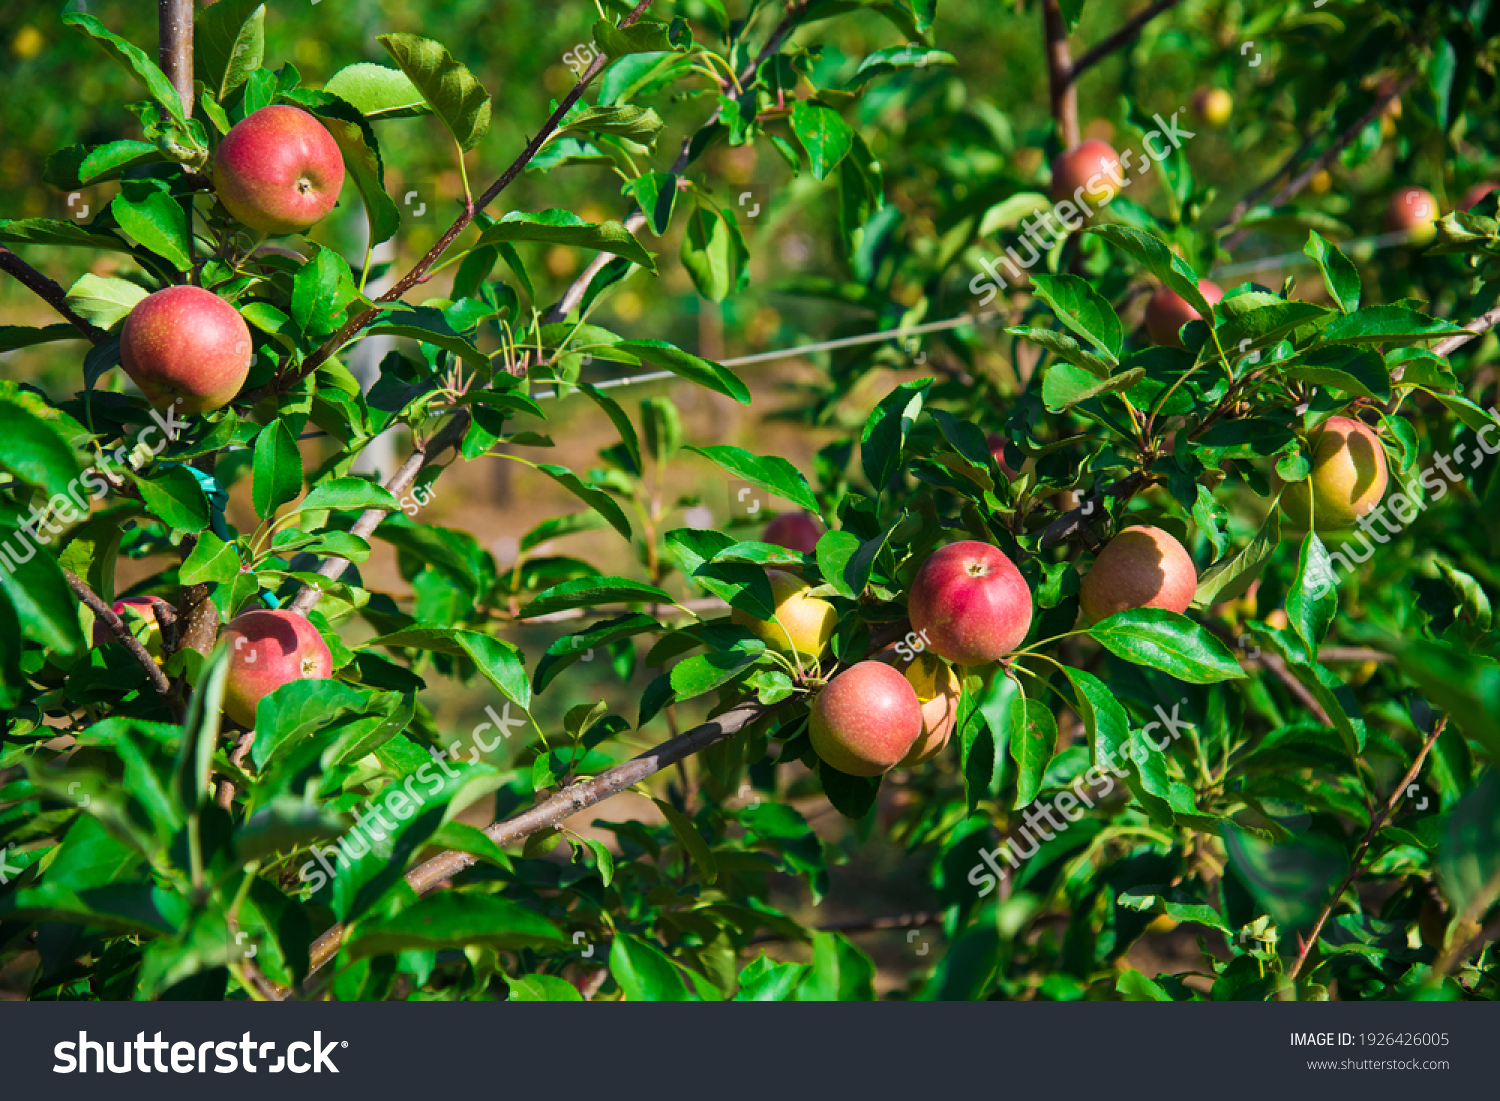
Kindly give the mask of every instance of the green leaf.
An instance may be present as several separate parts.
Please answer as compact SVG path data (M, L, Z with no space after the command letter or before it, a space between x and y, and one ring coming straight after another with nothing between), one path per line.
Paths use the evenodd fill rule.
M188 229L186 214L178 201L164 191L152 190L141 200L133 201L120 194L112 200L110 209L122 230L148 250L160 256L182 272L190 268Z
M1373 344L1413 343L1420 340L1444 337L1464 332L1462 328L1448 321L1432 318L1406 306L1385 305L1369 307L1335 318L1320 332L1320 339L1326 343Z
M375 509L396 512L402 510L398 499L381 485L361 478L353 477L341 477L322 482L311 490L299 507L301 511L323 510L348 511Z
M469 658L486 678L510 700L524 709L530 707L530 690L524 667L524 659L520 650L512 644L479 632L450 627L418 625L363 642L361 649L372 649L380 646L407 647Z
M882 777L856 777L841 772L820 759L818 763L818 770L825 794L829 801L840 814L851 819L862 819L873 810L880 788Z
M74 311L101 329L109 330L126 317L134 306L148 295L147 291L135 283L116 277L101 277L85 272L67 292L66 301Z
M689 990L676 966L656 947L628 933L618 932L611 947L609 964L610 972L629 1001L699 1001Z
M400 227L400 214L393 199L386 193L382 162L368 123L358 124L336 114L331 107L309 106L309 110L317 116L339 146L348 174L352 177L366 208L372 243L378 244L391 238ZM339 104L339 112L348 109Z
M1307 647L1309 655L1316 655L1337 611L1337 590L1333 583L1335 576L1327 549L1315 533L1309 532L1300 549L1296 575L1286 597L1286 608L1289 624Z
M331 333L339 327L346 309L358 295L348 264L332 249L319 247L317 255L298 270L294 278L291 305L291 316L299 331L306 336L316 337Z
M673 599L669 593L656 586L622 577L597 576L569 581L545 590L534 600L524 606L518 614L518 618L530 618L568 609L619 603L647 603L673 605Z
M481 945L508 952L527 948L558 950L569 943L556 926L527 906L493 895L451 890L433 894L392 915L362 921L343 951L352 960L395 953L406 950L435 950Z
M1195 684L1209 684L1244 678L1246 674L1234 656L1217 637L1182 614L1159 608L1138 608L1117 613L1090 627L1087 632L1112 653L1126 661L1155 668L1179 680Z
M1108 393L1127 390L1146 375L1144 368L1136 367L1101 380L1086 369L1069 363L1056 363L1047 368L1043 378L1042 395L1044 404L1051 412L1062 412L1072 406Z
M537 464L537 469L557 482L603 516L615 530L628 540L632 537L632 530L628 520L617 502L604 491L587 485L572 470L553 464Z
M403 336L442 348L489 375L493 366L489 358L469 341L456 333L441 312L431 307L419 307L415 309L396 309L383 314L378 322L367 330L369 334Z
M285 420L276 420L261 431L257 437L253 452L253 504L257 515L264 519L273 517L277 509L296 498L301 491L303 472L301 457L296 440Z
M689 218L680 249L680 259L692 278L700 294L712 301L722 302L731 294L743 289L749 274L749 256L732 212L698 206Z
M644 613L628 613L621 616L598 622L581 631L554 640L540 659L533 680L533 692L540 693L566 668L580 660L591 660L591 653L621 639L650 631L661 630L660 623Z
M388 119L414 117L427 113L431 110L419 89L404 72L376 64L363 62L347 66L330 78L324 89L350 104L368 119Z
M0 539L16 564L13 568L0 569L0 591L8 601L19 622L21 635L48 650L66 657L87 649L78 624L78 601L69 587L55 558L36 546L33 538L12 520L0 519ZM28 544L31 553L27 561L20 560Z
M789 461L779 456L761 457L741 448L730 445L690 446L686 449L703 456L734 476L816 513L819 507L803 474Z
M1446 825L1438 858L1438 873L1444 895L1454 913L1462 914L1475 907L1481 916L1500 891L1500 779L1491 771L1484 775L1477 786L1454 807Z
M1121 974L1116 983L1116 990L1126 1001L1173 1001L1171 997L1161 985L1147 977L1139 971L1131 969Z
M643 173L621 188L624 192L633 196L646 217L648 226L656 236L663 236L669 229L678 193L678 176L670 173L652 171Z
M647 146L653 145L665 124L654 110L630 105L589 107L568 118L558 133L576 132L617 136Z
M1202 574L1193 601L1193 608L1205 608L1213 604L1234 599L1244 593L1258 576L1265 562L1280 544L1281 534L1279 509L1273 503L1261 527L1246 546Z
M832 530L823 533L816 546L816 554L819 570L824 580L848 598L855 599L858 595L847 578L846 573L849 561L861 548L861 540L851 532Z
M820 181L825 180L852 149L855 135L853 130L834 109L808 100L797 100L792 107L791 124L794 133L809 156L813 177Z
M1340 846L1322 835L1308 834L1281 845L1276 845L1232 824L1226 824L1224 838L1231 868L1263 910L1284 930L1304 930L1311 926L1348 867L1348 859Z
M230 666L230 649L221 643L210 656L190 699L174 770L173 793L177 804L190 811L195 811L207 801L214 754L220 729L224 693Z
M1050 307L1059 320L1069 329L1093 343L1105 356L1112 365L1117 363L1123 344L1123 327L1113 308L1083 277L1074 275L1046 275L1038 273L1031 276L1032 287L1036 295Z
M179 568L178 581L184 585L211 583L226 585L232 583L241 572L242 562L235 545L226 542L210 531L202 533L192 551Z
M1314 349L1294 363L1281 369L1285 377L1338 389L1354 395L1382 402L1389 400L1391 392L1390 371L1382 357L1377 352L1346 346L1324 345Z
M644 471L639 440L634 425L621 407L611 398L593 385L585 383L579 387L607 416L616 429L633 464L635 473Z
M481 246L518 241L537 241L591 249L620 256L654 273L656 269L654 258L622 223L614 221L590 224L570 211L559 209L549 209L539 212L511 211L483 231L476 245Z
M617 341L612 348L637 356L643 361L659 365L674 374L731 398L741 404L749 404L751 400L750 392L742 380L729 368L684 351L663 340L649 338Z
M632 54L651 53L673 50L674 46L670 38L668 25L658 22L642 21L627 27L619 27L605 19L601 19L592 26L592 36L600 51L608 58L621 58Z
M1331 298L1344 314L1352 314L1358 309L1361 295L1361 281L1357 270L1349 259L1335 246L1326 241L1315 231L1310 231L1308 241L1303 252L1316 262L1322 274Z
M11 244L17 243L91 248L130 253L130 246L111 234L91 232L75 222L38 218L15 220L0 220L0 243Z
M882 399L868 417L862 430L860 451L862 468L872 487L880 494L901 465L906 441L922 411L927 393L934 381L930 378L901 383ZM813 504L805 506L817 510Z
M915 45L902 45L881 49L865 57L852 77L843 84L846 89L857 89L873 79L911 69L925 69L931 66L955 66L958 60L948 52Z
M686 852L698 867L708 885L715 883L718 873L715 858L708 844L689 819L669 803L660 799L653 799Z
M168 111L179 125L187 125L182 101L164 73L142 50L111 32L96 18L87 14L71 12L62 15L62 23L66 26L75 27L94 39L101 48L141 82L157 103Z
M874 1001L874 979L877 970L870 957L841 934L818 931L813 934L813 958L811 968L800 983L795 997L800 1001Z
M1108 379L1111 371L1110 363L1084 348L1079 342L1070 335L1052 330L1026 326L1015 326L1005 329L1006 334L1020 337L1047 349L1070 365L1084 369L1097 379Z
M250 73L261 66L264 49L264 7L260 0L219 0L200 12L194 20L193 43L197 75L208 87L214 99L221 102L246 81Z
M741 970L739 977L739 990L735 996L735 1001L790 1001L800 982L809 969L807 964L774 962L763 954Z
M397 33L377 37L435 113L452 133L461 150L467 151L475 147L488 129L491 117L491 98L466 67L451 56L447 49L435 41L411 34Z
M517 1002L536 1002L583 1001L582 995L572 983L556 975L535 973L516 977L505 977L510 995L509 1000Z
M21 393L13 400L0 396L0 417L5 429L0 432L0 468L24 484L43 488L49 497L66 496L80 473L79 461L68 441L59 430L63 425L43 418L47 415L32 404L35 396Z
M159 518L174 530L197 533L208 527L211 514L209 502L191 468L176 464L163 464L150 479L135 477L135 484L148 511Z
M758 653L747 649L734 649L690 656L677 663L670 673L670 684L678 700L692 699L723 686L736 678L757 660Z
M1021 809L1034 801L1039 793L1043 776L1055 750L1058 731L1055 716L1043 701L1017 695L1009 710L1009 751L1017 767L1014 809Z
M1090 227L1087 231L1101 236L1114 245L1133 255L1159 280L1184 299L1205 319L1214 317L1213 310L1198 288L1199 277L1192 267L1161 240L1143 231L1119 224L1105 224Z

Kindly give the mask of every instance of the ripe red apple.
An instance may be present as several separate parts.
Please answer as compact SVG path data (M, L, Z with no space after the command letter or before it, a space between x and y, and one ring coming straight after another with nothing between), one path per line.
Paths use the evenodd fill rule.
M1286 486L1280 498L1284 514L1295 523L1307 525L1309 521L1309 484L1312 492L1312 526L1320 532L1347 529L1377 506L1383 496L1388 482L1387 462L1379 437L1369 426L1358 420L1342 417L1331 417L1308 438L1313 457L1312 471L1308 479Z
M1500 185L1493 181L1484 181L1475 184L1466 192L1460 201L1457 209L1468 212L1487 195Z
M1192 320L1203 320L1202 315L1185 300L1163 284L1156 289L1148 303L1145 314L1146 327L1151 338L1157 344L1184 347L1178 331ZM1223 299L1223 291L1218 285L1206 279L1201 279L1197 287L1211 306Z
M1416 244L1428 244L1435 236L1439 210L1437 202L1430 192L1420 187L1405 187L1397 190L1391 197L1384 215L1384 230L1391 233L1405 231L1410 233L1409 241Z
M1060 154L1052 163L1052 182L1050 192L1055 202L1073 198L1081 187L1088 198L1101 205L1111 200L1119 192L1122 176L1119 157L1108 143L1098 139L1090 139Z
M907 605L912 625L934 653L959 665L979 665L994 661L1015 649L1027 635L1033 614L1033 598L1019 570L997 547L977 541L963 541L940 548L927 559L913 581Z
M1192 101L1192 108L1196 117L1206 125L1216 129L1226 125L1232 113L1233 101L1229 92L1223 89L1206 86L1201 86L1195 91Z
M131 613L126 610L131 609L150 625L149 630L143 644L152 657L161 657L162 637L150 597L133 597L114 602L111 609L129 628L133 626ZM100 618L96 618L92 630L92 644L96 648L118 639L113 629Z
M758 620L738 608L731 613L731 621L747 628L770 647L785 652L796 652L817 659L827 647L837 624L837 612L828 601L806 595L811 587L805 580L787 571L768 569L766 573L773 593L776 622Z
M257 706L261 699L284 684L300 679L329 679L332 674L332 657L329 649L316 628L304 617L290 611L261 609L246 612L235 618L226 628L223 638L230 648L230 665L224 699L224 710L234 720L247 727L254 727Z
M177 401L179 410L189 414L209 412L224 406L238 393L250 369L252 358L250 331L240 314L227 302L208 291L192 285L171 286L147 296L133 307L122 328L120 342L121 363L127 374L152 404L165 409Z
M861 661L833 678L817 697L811 709L809 735L814 750L823 761L839 771L856 776L880 776L902 762L923 732L923 712L915 690L905 676L889 665L877 660Z
M1095 623L1124 610L1142 608L1163 608L1182 614L1192 604L1198 581L1194 563L1183 545L1166 531L1152 526L1137 525L1122 529L1100 552L1081 584L1080 601L1085 617Z
M986 441L991 453L1001 472L1007 479L1014 480L1018 475L1007 463L1004 456L1004 445L1006 441L1004 436L998 433L990 433Z
M823 530L815 519L806 512L790 512L780 514L771 520L761 537L763 542L777 545L803 553L813 553Z
M304 231L325 217L336 204L344 181L345 167L339 147L326 128L310 113L289 105L273 105L259 109L231 128L219 145L214 158L213 179L218 197L230 214L247 227L272 235Z
M890 665L903 673L917 695L922 710L923 726L922 732L905 757L898 763L898 767L913 767L931 760L944 748L955 728L962 687L960 680L946 663L929 650L913 654L909 648L905 657L895 645L877 654L875 659Z

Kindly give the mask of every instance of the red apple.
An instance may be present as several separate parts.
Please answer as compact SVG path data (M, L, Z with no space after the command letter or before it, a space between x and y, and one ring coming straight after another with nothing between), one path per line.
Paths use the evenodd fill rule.
M131 614L126 609L132 609L151 626L143 645L153 657L160 657L162 642L160 628L155 615L151 597L133 597L114 602L111 609L129 628L133 626ZM100 617L96 617L92 632L92 644L96 648L119 639L112 628Z
M1004 447L1006 440L1004 436L998 433L992 433L987 436L987 445L1002 474L1008 479L1013 480L1019 475L1009 466L1004 457Z
M218 197L230 214L247 227L272 235L304 231L325 217L336 204L344 181L345 167L339 147L326 128L310 113L289 105L273 105L259 109L231 128L219 145L214 158L213 179Z
M962 541L939 549L926 560L912 583L907 605L912 625L928 647L939 656L961 665L979 665L994 661L1015 649L1027 635L1033 614L1033 600L1027 584L1013 563L996 546L976 541Z
M1119 192L1122 175L1119 157L1108 143L1098 139L1090 139L1060 154L1052 163L1052 180L1050 192L1054 201L1072 200L1081 188L1087 198L1100 205L1109 201Z
M1468 212L1487 195L1500 185L1492 181L1483 181L1475 184L1466 192L1460 201L1457 209Z
M887 663L869 660L860 662L834 677L817 697L811 709L809 735L814 750L823 761L839 771L856 776L876 776L889 771L905 758L923 732L923 712L915 690L907 678Z
M803 553L814 553L822 531L821 526L808 512L790 512L780 514L771 520L761 537L763 542L777 545Z
M299 679L329 679L332 674L332 657L329 649L316 628L304 617L290 611L261 609L246 612L235 618L226 628L223 638L230 648L230 665L224 700L224 710L232 719L247 727L254 727L257 706L261 699L283 685Z
M1405 187L1397 190L1391 197L1384 215L1384 231L1391 233L1405 231L1409 232L1411 242L1419 244L1430 242L1435 236L1439 209L1436 199L1425 189L1418 187Z
M252 362L251 337L245 321L232 305L208 291L192 285L171 286L147 296L134 306L121 329L120 353L123 369L152 404L163 409L178 403L179 410L189 414L214 411L229 402L242 387Z
M1123 529L1102 549L1082 582L1080 600L1085 616L1094 623L1126 609L1162 608L1183 614L1191 604L1198 584L1194 563L1183 545L1170 534L1156 527L1140 525Z
M905 757L898 763L898 767L913 767L931 760L944 748L956 726L957 714L962 688L961 682L946 663L929 650L913 654L909 647L904 657L901 650L894 645L876 655L875 659L890 665L903 673L917 695L922 710L923 726L922 732Z
M1194 320L1203 320L1202 315L1185 300L1163 284L1156 289L1148 303L1145 315L1146 327L1153 341L1158 344L1183 347L1179 332L1183 326ZM1222 288L1210 281L1202 278L1197 287L1211 306L1217 303L1223 298Z

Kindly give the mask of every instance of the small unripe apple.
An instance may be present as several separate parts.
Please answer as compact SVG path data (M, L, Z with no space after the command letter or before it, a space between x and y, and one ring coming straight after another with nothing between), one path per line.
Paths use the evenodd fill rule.
M1119 192L1122 175L1119 157L1108 143L1098 139L1089 139L1062 153L1053 161L1050 193L1054 201L1072 200L1081 187L1088 199L1099 205L1107 203Z
M905 757L898 763L898 767L913 767L929 761L944 748L955 728L962 687L960 680L946 663L928 650L903 657L901 651L893 646L878 654L875 659L890 665L903 673L915 692L921 706L923 721L922 732Z
M1327 170L1320 170L1309 179L1308 190L1313 194L1318 195L1325 194L1332 189L1333 178Z
M1004 456L1004 447L1006 440L1004 436L998 433L992 433L987 436L987 445L1002 474L1009 480L1014 480L1018 475L1007 463Z
M245 226L272 235L300 232L322 220L337 204L346 169L339 147L326 128L311 114L291 105L272 105L257 110L230 129L217 148L213 168L214 187L226 210Z
M1192 109L1197 118L1206 125L1216 129L1225 125L1231 116L1233 104L1232 96L1227 90L1201 85L1195 92L1192 101Z
M963 541L940 548L925 561L912 583L907 606L912 624L935 654L959 665L981 665L998 659L1018 647L1029 630L1033 612L1033 597L1017 567L997 548L984 542Z
M1205 320L1200 313L1183 298L1164 285L1158 287L1148 302L1145 314L1146 327L1151 338L1156 344L1184 347L1180 334L1181 328L1193 320ZM1206 279L1200 279L1197 288L1211 306L1218 303L1223 297L1223 291L1218 285Z
M131 616L127 609L132 609L150 625L143 646L152 657L161 657L162 646L161 630L155 614L152 599L148 597L133 597L114 602L112 610L129 628L133 626ZM119 639L114 630L99 616L94 623L92 631L92 643L96 648Z
M786 571L771 569L766 571L774 599L775 616L779 623L759 620L737 608L731 614L731 621L747 628L770 647L785 652L795 652L814 658L819 657L828 646L837 623L837 612L828 601L806 595L811 587L806 581Z
M1397 190L1392 196L1387 206L1384 217L1384 230L1391 233L1405 231L1410 234L1409 241L1415 244L1424 244L1432 241L1436 234L1436 225L1439 215L1438 205L1431 193L1421 187L1405 187Z
M1460 201L1458 209L1465 212L1469 211L1487 195L1500 185L1492 181L1485 181L1473 185L1464 195Z
M923 713L917 694L906 677L885 662L869 660L860 662L834 677L816 698L810 712L809 736L813 749L822 760L839 771L856 776L880 776L904 760L923 731Z
M1312 491L1312 526L1319 531L1333 531L1350 528L1360 518L1374 509L1384 495L1388 480L1387 462L1378 435L1363 422L1345 417L1331 417L1308 438L1313 460L1310 478L1286 486L1280 497L1284 514L1295 523L1307 526L1309 519L1309 483Z
M1191 557L1179 541L1166 531L1152 526L1138 525L1122 529L1100 552L1082 582L1079 601L1087 620L1096 623L1123 610L1143 608L1161 608L1180 613L1185 612L1191 604L1197 588L1197 573Z
M247 376L252 362L252 343L247 325L235 307L208 291L192 285L171 286L147 296L133 307L121 330L120 353L122 368L152 404L162 409L177 403L180 410L191 415L219 409L237 395Z
M780 514L771 520L761 537L763 542L777 545L803 553L814 553L823 529L814 518L805 512L790 512Z
M283 609L260 609L246 612L235 618L225 630L223 637L230 649L228 674L224 698L224 710L234 721L253 729L259 700L283 685L299 679L329 679L332 675L332 659L330 650L313 624L303 616Z

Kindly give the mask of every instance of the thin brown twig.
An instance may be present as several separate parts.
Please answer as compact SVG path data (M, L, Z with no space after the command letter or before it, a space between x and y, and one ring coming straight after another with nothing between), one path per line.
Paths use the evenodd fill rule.
M1303 190L1318 172L1323 171L1368 125L1379 117L1391 101L1403 93L1416 79L1417 74L1411 73L1379 95L1373 105L1351 126L1338 136L1322 154L1299 172L1270 199L1268 205L1274 208L1283 206ZM1230 251L1245 239L1250 230L1240 229L1221 242L1225 251ZM1240 212L1237 217L1232 215L1228 224L1234 224L1245 216Z
M169 681L146 649L134 636L118 615L81 579L70 570L64 569L63 573L66 581L77 597L94 612L97 617L105 622L145 671L153 687L166 703L176 719L182 719L181 701L173 695Z
M1352 857L1349 869L1323 909L1306 939L1302 940L1297 957L1287 976L1289 980L1295 981L1333 910L1344 893L1359 875L1363 858L1373 840L1406 795L1408 788L1416 779L1426 758L1447 725L1447 716L1443 716L1437 722L1405 775L1391 793L1385 804L1373 819L1364 837Z
M1075 83L1081 74L1136 38L1147 23L1163 12L1177 5L1181 0L1159 0L1132 17L1116 31L1091 48L1072 64L1069 81Z
M107 339L108 334L83 318L71 309L66 300L66 292L61 286L32 267L8 248L0 247L0 270L9 273L19 282L44 300L94 345Z
M1058 0L1043 0L1043 15L1049 82L1050 112L1058 128L1060 142L1066 150L1078 145L1081 139L1078 116L1077 93L1066 28Z
M527 811L486 827L484 831L499 847L511 846L639 783L687 757L735 735L775 709L751 701L738 706L591 779L572 784ZM448 850L406 873L406 882L419 896L428 894L477 861L471 854ZM309 978L337 954L346 928L341 923L324 932L310 947Z
M1500 323L1500 307L1495 307L1464 325L1465 333L1453 335L1442 340L1432 346L1431 351L1434 355L1447 356L1472 339L1489 331ZM1392 370L1392 381L1400 380L1401 364Z

